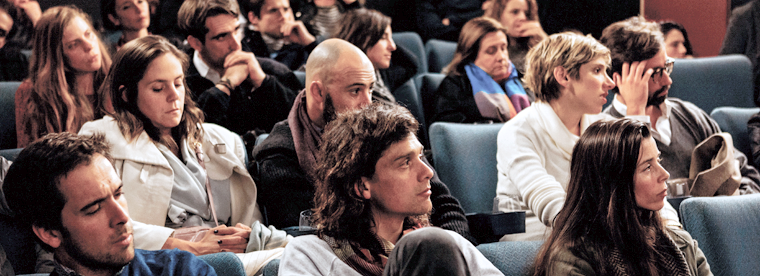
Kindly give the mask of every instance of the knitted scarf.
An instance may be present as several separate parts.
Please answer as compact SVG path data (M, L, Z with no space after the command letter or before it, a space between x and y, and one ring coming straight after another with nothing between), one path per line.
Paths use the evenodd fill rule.
M685 260L683 254L671 238L665 233L663 231L659 231L656 235L654 244L655 252L654 256L656 261L656 266L660 275L685 276L690 276L689 269ZM609 256L610 271L612 271L614 276L624 276L633 275L628 266L623 260L622 254L618 248L614 248Z
M479 111L482 116L488 118L493 118L503 123L513 117L519 112L530 105L527 95L518 77L518 74L510 60L508 64L509 75L505 81L502 87L486 72L472 63L465 65L465 71L472 86L473 95Z
M345 240L337 240L326 235L321 238L329 244L338 258L363 276L377 276L382 275L390 253L395 248L394 244L375 235L371 233L383 249L379 252L373 252L368 249L361 247L358 243Z
M297 95L287 119L294 140L295 150L298 158L299 164L309 178L313 180L316 164L316 154L322 141L321 136L322 133L313 124L308 115L306 102L305 89Z

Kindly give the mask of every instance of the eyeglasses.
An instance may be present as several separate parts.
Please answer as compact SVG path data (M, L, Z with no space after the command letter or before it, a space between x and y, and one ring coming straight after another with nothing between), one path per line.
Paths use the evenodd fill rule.
M655 83L656 81L658 84L661 80L664 72L668 74L669 77L672 72L674 67L674 65L675 59L671 58L666 58L666 62L664 67L660 67L654 68L652 69L654 70L651 76L651 77Z

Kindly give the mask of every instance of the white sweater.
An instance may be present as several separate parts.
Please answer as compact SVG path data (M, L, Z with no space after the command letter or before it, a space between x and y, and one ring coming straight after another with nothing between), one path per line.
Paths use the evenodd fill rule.
M498 174L497 197L499 197L499 211L506 211L506 202L511 200L508 195L515 195L521 200L520 204L526 212L526 233L505 236L503 240L540 240L549 234L548 228L564 205L570 174L570 164L573 148L580 137L573 134L567 129L549 104L542 102L536 102L505 124L498 134L497 143L497 162ZM581 134L593 122L603 119L615 119L604 113L592 115L584 115L581 122ZM669 221L669 225L679 225L677 213L668 203L660 214ZM648 122L648 116L635 116L632 118Z

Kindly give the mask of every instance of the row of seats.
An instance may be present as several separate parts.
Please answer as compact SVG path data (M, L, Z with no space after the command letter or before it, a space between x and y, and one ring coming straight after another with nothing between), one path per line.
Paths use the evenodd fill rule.
M744 196L697 197L686 199L680 206L680 212L684 227L698 243L706 258L711 268L712 273L717 276L732 276L755 275L760 269L760 249L760 239L755 231L760 228L760 195L746 195ZM506 275L531 275L530 270L534 259L542 243L541 241L510 241L484 244L477 246L484 256ZM280 260L274 260L263 269L263 276L276 276Z

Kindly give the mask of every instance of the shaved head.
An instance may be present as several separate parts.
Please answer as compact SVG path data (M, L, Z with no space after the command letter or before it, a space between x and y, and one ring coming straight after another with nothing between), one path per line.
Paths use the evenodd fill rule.
M307 110L310 117L318 126L322 126L333 117L332 113L356 109L371 103L371 88L375 80L375 71L372 63L363 51L349 42L339 39L328 39L318 45L309 56L305 67L306 71L305 86Z

